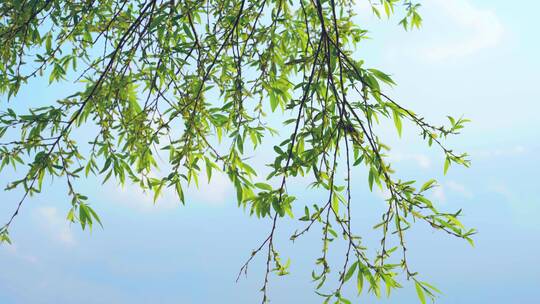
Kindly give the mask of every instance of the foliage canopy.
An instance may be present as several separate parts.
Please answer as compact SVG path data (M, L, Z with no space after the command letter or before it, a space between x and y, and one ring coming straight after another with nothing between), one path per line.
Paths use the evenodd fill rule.
M74 181L92 175L125 183L134 183L158 197L165 187L173 188L185 204L184 191L188 184L196 183L203 172L210 180L214 171L224 172L236 189L238 203L258 217L271 219L270 231L239 272L247 272L248 263L259 253L266 257L266 270L262 290L264 303L268 301L268 282L270 273L287 274L289 264L281 262L274 240L279 219L289 216L302 222L302 228L290 237L294 240L318 224L322 229L322 252L313 275L317 291L325 302L350 303L342 294L343 285L354 277L359 294L364 289L379 296L401 286L398 280L399 270L414 284L422 303L439 291L419 278L407 262L405 233L415 221L428 223L431 227L470 241L474 230L465 229L458 219L459 213L440 212L424 194L436 185L435 179L422 184L397 179L386 155L389 149L374 132L374 124L392 122L401 135L402 120L408 120L417 127L428 145L438 145L446 157L444 172L453 163L468 166L467 154L455 154L442 143L446 137L459 132L467 120L450 118L448 126L434 126L385 94L382 89L396 84L389 75L366 65L354 50L366 37L367 30L360 28L354 16L359 4L346 0L171 0L95 1L7 0L0 3L0 93L5 98L0 115L0 171L10 165L24 168L24 175L8 184L7 189L23 189L24 194L0 232L0 242L10 242L8 231L28 196L39 193L46 178L61 178L72 200L66 220L80 223L83 229L101 221L86 197L76 189ZM366 167L368 188L379 187L388 191L387 208L376 228L382 235L380 246L372 259L358 236L351 228L351 169ZM34 107L25 112L7 105L33 78L46 78L50 83L63 82L73 91L43 107ZM397 0L366 0L377 17L401 14L400 25L407 30L420 26L419 4ZM260 178L246 154L263 146L267 135L278 135L277 129L290 130L274 148L275 157L265 182ZM312 187L326 190L327 196L312 206L288 192L286 183L297 177L309 178ZM326 282L331 276L327 255L331 242L341 238L347 245L342 265L337 266L337 284L330 288ZM153 173L158 155L166 155L169 166L161 177ZM267 115L274 112L282 119L277 124ZM388 249L389 238L395 238L397 246ZM389 263L395 255L400 262ZM292 210L303 210L298 217Z

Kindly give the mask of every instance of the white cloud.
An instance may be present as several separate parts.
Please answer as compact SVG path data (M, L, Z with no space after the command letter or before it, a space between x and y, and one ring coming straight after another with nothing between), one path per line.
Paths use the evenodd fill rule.
M495 47L500 44L503 38L505 30L501 21L493 10L476 7L471 0L434 0L425 6L432 6L432 11L427 13L437 14L442 11L441 20L436 20L444 22L443 28L438 32L438 36L450 36L455 33L457 35L452 38L445 37L435 45L424 48L423 53L428 59L436 61L467 56L478 52L484 49Z
M22 252L19 249L16 244L12 244L8 246L3 246L7 253L13 256L21 259L29 263L34 264L38 262L38 258L35 256L30 254L26 254Z
M537 216L540 212L540 202L536 196L526 192L527 191L519 191L522 189L515 189L515 187L511 187L500 180L488 186L487 191L498 194L503 200L501 201L508 205L510 213L516 225L529 228L540 229L540 223L537 219Z
M375 190L374 188L376 196L380 198L380 199L387 200L391 197L391 194L389 190L385 188L382 189L377 186L376 185Z
M74 245L75 241L74 237L72 233L68 222L63 215L59 214L58 209L54 207L46 206L48 207L40 207L36 209L38 219L45 230L53 240L57 241L66 245Z
M180 200L171 188L163 188L162 193L154 204L153 193L148 191L144 191L136 184L129 183L123 186L112 184L108 186L110 189L110 193L114 194L111 198L113 202L142 211L150 211L158 209L171 209L179 206Z
M455 181L452 181L452 180L445 183L446 188L447 188L452 191L461 195L466 198L472 198L473 195L472 194L465 186Z
M414 161L420 168L427 169L431 167L431 160L427 155L421 154L413 154L396 152L394 153L390 153L389 156L390 161L394 162L409 161Z
M455 181L451 180L447 182L446 181L443 185L439 185L433 188L431 195L437 204L442 205L447 202L447 195L454 193L466 198L472 198L473 196L472 192L467 189L464 185Z
M205 174L201 175L199 184L199 188L192 189L191 188L187 195L193 196L196 200L206 204L215 205L220 205L228 202L229 201L236 201L236 196L231 194L233 189L230 181L227 176L223 173L219 172L213 172L212 177L210 183L207 183L207 178Z
M488 188L490 192L496 193L504 197L506 200L511 201L513 198L512 192L510 190L505 184L501 183L497 183L492 185Z
M174 188L164 187L161 193L154 204L153 192L144 191L136 184L127 184L123 187L113 184L108 185L110 193L114 193L113 199L115 202L147 212L160 209L168 209L177 208L181 202ZM199 179L199 185L198 189L194 184L188 187L183 183L186 204L192 203L213 206L222 205L230 200L235 200L236 196L232 195L233 191L231 183L226 175L220 172L214 171L210 183L207 182L207 177L205 172L201 172ZM155 177L159 174L153 174Z
M443 186L438 186L434 188L432 194L434 199L436 200L435 204L439 203L440 204L445 203L446 201L446 195L445 190Z
M444 184L440 184L433 188L431 192L431 196L434 201L434 204L437 205L442 206L446 204L448 200L447 197L450 194L457 194L468 199L473 197L472 191L470 191L463 185L458 182L450 180L452 181L445 182Z
M472 151L471 154L473 158L488 158L499 157L518 156L522 155L528 152L527 148L521 145L515 145L517 146L510 147L496 148L492 149Z

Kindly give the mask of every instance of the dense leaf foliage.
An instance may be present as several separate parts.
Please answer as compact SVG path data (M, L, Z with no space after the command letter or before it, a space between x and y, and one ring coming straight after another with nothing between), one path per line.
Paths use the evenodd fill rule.
M397 179L386 155L388 148L374 132L373 124L392 123L401 135L403 120L408 120L417 127L427 144L439 146L446 157L444 172L453 163L468 166L467 154L457 154L442 144L450 134L457 134L467 120L450 118L449 126L435 126L391 98L381 90L395 84L390 75L366 65L353 51L367 36L354 18L359 5L347 0L171 0L95 1L7 0L0 3L0 93L3 97L0 119L0 169L11 166L24 168L24 176L10 182L6 189L24 189L24 196L15 205L13 214L0 231L0 242L10 242L8 231L28 196L39 193L46 178L60 177L72 199L66 220L80 223L83 229L101 221L86 197L77 190L74 181L92 175L125 183L134 183L158 197L165 187L174 189L183 204L185 189L203 174L211 179L213 172L221 171L227 175L236 190L238 203L258 217L271 219L270 231L239 272L245 272L253 257L261 253L266 258L266 272L262 289L263 302L267 302L269 274L287 275L289 263L282 263L274 243L276 227L282 217L297 218L303 225L290 239L297 239L316 225L322 228L322 252L312 276L323 302L351 303L341 295L342 286L354 278L359 294L364 289L377 295L399 287L398 271L414 282L420 301L424 302L438 292L436 288L418 278L407 262L406 231L415 222L425 222L436 229L470 241L474 230L466 230L457 218L461 214L440 212L424 194L437 184L433 179L422 184ZM389 193L384 214L375 229L381 231L382 239L374 257L370 257L360 238L351 228L351 169L366 172L369 188L380 187ZM45 78L51 83L65 83L66 97L25 112L7 105L33 78ZM407 29L420 27L419 4L396 0L366 0L377 17L401 14L400 25ZM265 181L259 176L246 152L258 151L269 135L283 136L281 143L274 146L275 156ZM298 177L310 179L311 187L326 190L327 196L313 205L288 193L287 182ZM331 267L327 260L330 242L341 239L347 244L342 266L337 266L337 285L327 286ZM154 173L159 155L167 156L167 173L160 176ZM390 238L394 238L399 246L389 248ZM389 263L395 255L400 262ZM281 118L277 123L269 116Z

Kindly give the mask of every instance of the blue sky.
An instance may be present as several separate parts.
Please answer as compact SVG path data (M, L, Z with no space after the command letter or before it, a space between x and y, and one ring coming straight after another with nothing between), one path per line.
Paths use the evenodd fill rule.
M540 107L538 90L540 61L537 16L540 6L538 1L521 1L519 5L512 1L432 0L425 3L423 9L424 27L419 31L405 32L395 25L398 20L376 21L367 13L360 13L359 19L366 23L373 38L357 50L369 65L390 73L399 85L389 93L399 101L435 122L445 120L445 115L464 116L473 120L460 136L448 142L457 150L470 152L473 164L470 169L452 167L447 176L442 175L443 157L436 149L428 148L417 139L417 131L407 127L401 141L392 129L381 127L380 131L393 148L391 155L401 176L421 180L438 176L441 185L432 195L444 210L464 209L464 223L479 230L474 248L420 224L409 233L410 262L423 277L444 291L437 303L533 303L540 288L540 266L536 258L540 255L540 199L537 194L540 164ZM41 195L27 201L11 232L14 245L0 247L0 303L231 303L255 303L259 301L264 260L260 257L251 265L249 276L235 283L236 274L247 256L268 232L269 223L250 217L237 207L233 190L224 177L218 176L214 182L190 193L188 206L182 208L168 192L154 206L150 198L133 187L119 189L113 184L102 185L96 180L80 181L79 188L89 196L105 225L105 230L97 228L90 233L63 220L70 206L62 184L53 184ZM318 300L310 280L311 267L320 250L317 231L293 244L287 238L299 226L293 222L283 222L278 231L281 255L292 259L292 275L280 278L272 277L269 291L274 303L310 303ZM360 220L356 230L366 237L366 242L374 242L379 236L370 229L382 204L381 193L370 193L360 177L353 190L356 203L353 216ZM21 93L20 102L31 104L55 96L45 83L36 83ZM405 287L381 303L417 303L414 287L405 283ZM19 192L5 192L0 195L0 217L7 218L20 196ZM316 199L317 195L298 186L304 200ZM0 180L13 179L13 172L0 174ZM373 303L372 297L362 297L363 302ZM339 253L330 258L338 262Z

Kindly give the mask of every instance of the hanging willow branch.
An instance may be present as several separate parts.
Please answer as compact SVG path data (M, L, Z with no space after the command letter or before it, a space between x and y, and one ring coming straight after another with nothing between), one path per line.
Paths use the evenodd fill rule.
M359 294L365 283L368 291L379 296L384 285L387 293L399 286L398 271L414 282L420 300L435 296L438 289L420 280L407 262L406 231L415 222L423 222L436 229L469 241L475 230L466 230L457 218L461 213L441 213L424 194L437 184L433 179L418 187L414 182L397 179L385 154L389 150L376 133L374 125L391 122L401 135L403 120L410 120L429 145L436 144L446 156L444 171L453 163L468 166L467 154L457 154L443 144L445 137L458 133L467 120L450 118L449 126L434 126L381 91L396 84L387 73L367 67L353 49L367 37L354 15L360 6L351 1L327 0L254 0L160 1L156 0L56 1L25 0L0 2L0 93L3 97L0 119L0 171L9 165L25 168L25 175L8 183L7 190L22 189L24 194L0 232L0 242L10 242L8 232L29 196L39 193L46 178L63 178L72 200L67 219L85 228L101 222L86 196L78 192L75 181L91 176L100 176L104 182L112 178L122 185L129 181L158 197L165 187L174 189L182 203L186 203L184 189L205 173L209 180L216 171L224 172L236 189L238 203L257 217L270 219L270 231L241 268L238 278L258 254L265 255L266 267L262 289L264 303L268 301L270 274L287 275L289 263L282 263L275 244L276 228L286 215L295 218L293 211L305 213L298 218L302 226L290 237L293 241L317 226L322 229L322 253L313 276L318 294L327 302L350 303L342 294L343 285L355 276ZM379 248L368 251L352 228L351 208L362 206L351 196L352 170L367 172L369 189L376 186L388 192L387 207L375 229L382 234ZM7 105L34 77L63 85L66 97L24 111ZM275 158L266 182L261 182L245 154L265 146L265 136L279 134L275 129L291 130L275 148ZM419 28L421 21L417 5L407 1L381 0L368 3L376 16L398 14L404 16L399 23L406 29ZM312 206L290 193L286 184L298 176L312 179L311 187L326 190L327 196ZM340 238L347 244L342 265L337 266L337 285L326 287L332 268L327 258L331 243ZM161 155L168 158L167 174L158 177L153 172ZM283 126L268 117L282 117ZM393 237L398 246L388 249ZM76 135L77 128L87 131Z

